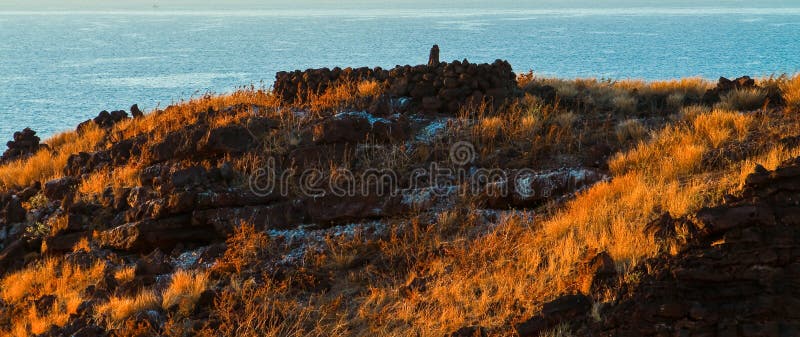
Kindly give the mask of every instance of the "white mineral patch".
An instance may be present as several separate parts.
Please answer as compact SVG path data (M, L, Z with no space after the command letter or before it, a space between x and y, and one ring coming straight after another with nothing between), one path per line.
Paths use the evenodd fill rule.
M442 118L433 121L429 124L420 130L419 134L415 138L416 140L429 143L444 136L444 132L446 128L449 118Z
M358 117L366 119L369 121L370 125L374 125L376 122L380 122L388 124L391 123L389 120L383 118L377 117L367 112L363 111L354 111L352 112L342 112L335 115L334 117L338 119L343 119L347 117Z
M173 260L172 263L173 267L177 269L192 269L198 261L207 248L208 247L201 247L194 250L187 251L183 253Z
M283 265L296 265L302 263L304 256L310 252L322 252L326 237L338 237L347 240L355 237L357 232L367 236L378 236L385 232L387 227L385 222L379 221L371 221L363 223L354 223L323 229L312 229L300 227L296 229L278 230L268 230L267 234L273 238L283 237L288 247L294 247L286 254L278 258L277 263Z

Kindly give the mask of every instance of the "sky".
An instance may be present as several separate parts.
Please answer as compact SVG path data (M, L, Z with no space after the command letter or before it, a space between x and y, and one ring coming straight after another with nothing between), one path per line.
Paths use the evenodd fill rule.
M459 8L547 9L552 8L624 8L633 6L640 7L703 7L707 6L726 7L797 7L797 1L789 0L761 0L757 1L735 0L532 0L440 0L436 1L426 0L392 0L388 1L370 0L0 0L0 11L32 11L43 10L47 11L60 10L68 11L97 10L244 10L248 9L263 10L278 9L282 10L291 9L399 9L434 8L438 9Z

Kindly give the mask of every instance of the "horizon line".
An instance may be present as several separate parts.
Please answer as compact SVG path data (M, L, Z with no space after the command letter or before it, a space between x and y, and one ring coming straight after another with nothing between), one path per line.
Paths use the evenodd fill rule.
M478 8L463 8L457 13L445 8L422 8L428 12L418 13L419 9L397 8L340 9L326 8L291 9L202 9L198 10L190 9L171 9L153 8L148 10L142 9L133 9L55 10L51 9L41 10L14 10L0 9L0 15L82 15L91 14L114 15L165 15L212 16L216 15L235 16L361 16L367 14L373 16L422 17L453 17L507 15L559 15L582 16L602 15L625 16L650 15L671 15L675 16L688 15L731 15L742 14L765 15L800 15L800 6L794 7L744 7L740 8L707 6L655 7L598 8L585 8L581 7L569 8L534 9L501 9L489 10Z

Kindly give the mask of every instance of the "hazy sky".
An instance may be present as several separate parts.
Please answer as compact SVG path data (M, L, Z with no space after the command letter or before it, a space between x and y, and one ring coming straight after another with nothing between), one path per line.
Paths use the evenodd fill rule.
M37 10L154 10L154 5L163 10L232 10L255 9L261 10L278 9L326 9L359 8L373 9L394 8L408 9L421 8L510 8L542 9L549 8L605 8L638 6L647 7L685 7L708 6L741 7L797 7L799 2L791 0L764 0L756 1L734 0L494 0L490 1L480 0L441 0L437 1L425 0L391 0L387 1L373 0L0 0L0 10L20 10L24 11Z

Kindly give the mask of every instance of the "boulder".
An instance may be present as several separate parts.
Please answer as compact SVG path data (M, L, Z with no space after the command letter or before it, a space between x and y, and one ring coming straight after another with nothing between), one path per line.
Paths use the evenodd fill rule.
M314 143L321 144L327 144L341 142L361 142L365 141L372 128L370 121L365 117L357 115L344 115L337 118L331 118L313 126L310 131Z
M743 76L732 80L730 80L724 77L720 77L716 86L713 88L706 91L702 98L702 102L708 105L712 105L720 101L722 96L732 91L740 89L746 89L759 88L753 79L748 76Z
M95 152L80 152L69 156L65 167L64 168L64 174L70 176L75 176L75 177L93 172L95 170L100 169L111 163L111 159L109 156L109 152L105 151L97 151Z
M526 88L526 91L531 94L540 98L545 102L551 104L556 102L557 96L557 91L555 87L548 85L537 85L531 86Z
M240 154L246 152L251 146L255 144L255 140L252 134L246 127L238 125L230 125L210 130L206 136L200 140L197 146L197 152L213 154Z
M4 194L0 194L0 224L11 224L25 221L25 217L27 212L22 206L22 202L16 195Z
M617 274L616 267L614 261L608 253L604 251L598 252L594 250L588 250L583 256L578 267L578 280L579 290L583 293L588 295L597 294L600 289L612 286Z
M46 144L40 144L40 138L35 135L37 133L29 128L26 128L21 131L14 133L13 140L8 142L7 145L8 149L0 156L0 164L16 160L23 159L33 154L41 149L47 148Z
M400 214L410 210L412 205L403 202L403 195L394 196L371 194L342 197L331 194L315 198L307 198L305 201L310 220L314 223L322 226L370 218L374 218L387 217Z
M23 236L11 242L0 251L0 271L8 273L24 265L26 261L26 257L30 254L39 252L41 245L41 240Z
M23 202L27 202L28 201L37 194L41 191L41 184L39 181L35 181L28 187L17 193L17 197Z
M94 240L102 247L128 251L151 251L156 248L168 250L178 244L197 243L207 243L221 238L212 230L203 226L193 226L188 216L179 216L177 217L155 220L145 220L126 224L107 230L96 233Z
M164 183L168 185L171 189L189 187L193 185L200 185L205 183L207 185L209 181L207 171L201 166L189 166L191 167L176 170L168 174Z
M110 158L112 165L124 165L132 157L137 157L141 155L143 146L147 143L147 135L141 135L136 137L124 139L114 143L108 150L106 155Z
M543 332L564 322L571 323L576 323L585 316L591 308L591 299L584 295L578 294L576 295L564 295L554 300L544 304L541 313L527 320L516 327L516 331L520 337L534 337L538 336Z
M91 238L92 234L88 232L81 232L65 234L59 234L55 236L50 236L45 238L42 243L41 250L42 254L57 254L71 252L76 244L82 240Z
M507 181L499 181L493 182L489 179L491 184L487 186L484 196L488 206L494 208L523 207L533 207L547 201L563 197L579 191L607 178L604 174L597 170L586 168L566 168L545 172L533 172L529 170L520 170L506 175L511 178ZM477 176L472 179L483 179L492 178L488 172L483 178Z
M133 104L130 108L131 114L134 119L136 119L144 117L144 113L139 109L138 104Z
M208 133L208 126L203 124L197 124L188 126L169 133L165 136L161 142L151 145L142 156L150 160L150 163L157 163L172 159L178 159L197 154L198 149L209 150L216 146L223 146L226 142L215 136L210 140L214 142L219 141L223 145L209 144ZM202 147L198 144L206 137Z
M43 192L46 197L51 200L61 200L65 197L74 193L77 186L78 186L79 180L75 178L71 177L64 177L49 181L45 183Z
M148 254L143 256L136 261L135 274L141 276L151 276L164 275L172 272L173 268L168 262L168 257L159 249L157 248Z
M308 218L306 209L301 203L297 202L288 201L265 205L258 205L238 207L217 208L202 210L197 210L192 213L192 223L198 226L206 226L213 227L214 231L221 237L225 237L233 233L235 227L243 223L248 223L263 229L282 229L291 228L299 224L307 222Z
M117 123L124 120L129 118L127 113L122 110L117 110L110 112L103 110L92 120L95 124L102 128L106 129L110 128Z

